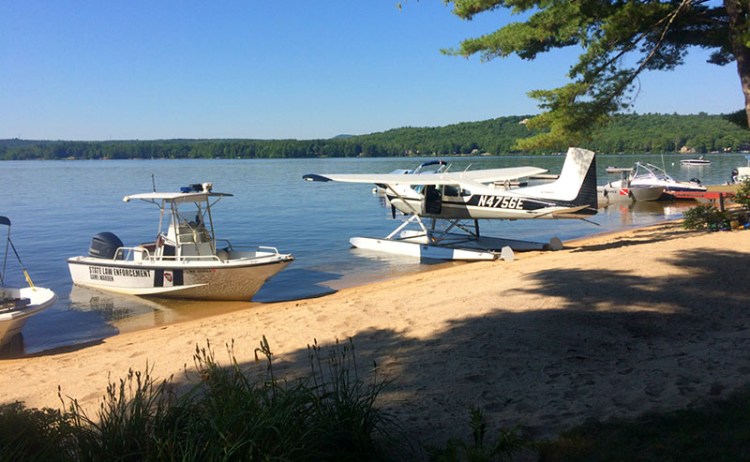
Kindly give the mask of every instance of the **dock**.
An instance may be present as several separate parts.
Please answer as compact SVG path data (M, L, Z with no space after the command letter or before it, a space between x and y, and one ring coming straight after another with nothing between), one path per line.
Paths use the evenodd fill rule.
M673 196L677 200L689 200L718 201L718 208L723 211L725 208L725 199L731 199L735 195L739 184L734 184L732 185L719 185L707 186L707 191L694 192L682 191L674 191L666 193Z

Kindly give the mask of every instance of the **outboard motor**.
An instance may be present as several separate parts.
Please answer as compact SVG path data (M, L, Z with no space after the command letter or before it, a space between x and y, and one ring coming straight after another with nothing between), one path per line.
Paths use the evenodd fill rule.
M93 236L91 242L88 254L91 257L106 259L114 259L118 248L123 247L122 241L114 233L108 232L102 232ZM123 257L121 252L116 259L122 259Z

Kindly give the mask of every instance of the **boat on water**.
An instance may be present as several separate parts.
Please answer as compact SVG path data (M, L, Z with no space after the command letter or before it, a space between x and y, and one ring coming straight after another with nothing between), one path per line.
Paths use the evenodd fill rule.
M680 160L680 164L686 166L706 166L711 164L711 160L707 160L702 156L698 157L700 158L694 159L684 159Z
M599 202L605 204L618 201L630 201L645 202L658 200L664 192L664 187L660 185L633 185L632 180L635 170L634 168L607 167L607 173L620 175L620 179L612 181L597 187Z
M3 263L3 270L0 274L0 348L7 344L20 333L25 324L30 317L53 305L57 299L56 294L50 289L34 285L17 252L10 238L11 221L6 216L0 216L0 224L8 227ZM6 286L6 267L9 248L11 249L17 258L29 287L12 287Z
M702 185L700 180L696 178L686 181L680 181L673 178L669 175L661 168L649 163L636 162L634 171L631 178L630 183L631 188L655 186L659 186L664 188L659 200L673 200L674 196L670 193L679 192L704 192L708 189Z
M747 162L746 166L741 166L734 169L733 168L732 172L730 183L731 184L741 183L745 181L750 180L750 155L745 156Z
M68 258L68 264L73 284L130 295L203 300L249 301L265 282L293 261L292 254L282 254L275 247L259 246L248 250L234 246L227 240L216 238L211 209L220 200L233 194L213 192L211 183L201 183L182 188L179 192L152 192L124 196L125 203L138 200L157 205L161 211L155 240L133 246L125 246L114 233L105 232L94 235L87 255Z

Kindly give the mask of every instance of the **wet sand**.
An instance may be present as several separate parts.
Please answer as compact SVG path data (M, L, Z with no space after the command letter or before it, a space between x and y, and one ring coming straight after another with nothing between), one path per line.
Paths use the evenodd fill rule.
M750 231L707 233L682 230L677 222L566 243L563 251L518 253L516 260L444 266L434 270L343 290L317 299L257 305L244 310L115 336L98 343L26 358L0 361L0 402L20 400L33 407L60 407L57 390L95 410L109 380L123 378L130 368L143 371L148 363L154 376L185 381L184 369L192 367L195 348L210 341L220 362L228 363L225 344L234 342L234 355L241 364L252 364L262 336L267 337L281 373L304 374L309 370L307 345L316 342L324 347L352 338L361 365L378 364L379 376L392 380L378 404L397 415L410 433L429 443L468 432L469 407L483 408L492 429L521 423L537 436L548 436L591 418L634 416L647 411L683 408L707 399L721 397L750 382Z

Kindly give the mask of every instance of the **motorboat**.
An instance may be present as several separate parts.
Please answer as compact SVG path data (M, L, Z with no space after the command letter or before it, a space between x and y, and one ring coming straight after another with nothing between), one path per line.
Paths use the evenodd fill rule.
M747 161L747 165L742 167L738 167L732 170L731 181L730 179L730 184L742 183L745 181L750 180L750 155L746 155L745 157Z
M10 238L11 221L6 217L0 215L0 224L8 227L2 271L0 277L0 347L4 346L20 333L29 318L51 306L56 302L57 296L51 289L35 286L23 264ZM13 252L18 260L26 280L28 287L6 287L6 266L9 247Z
M620 179L608 182L609 183L597 187L597 191L600 203L607 205L611 202L626 201L630 201L645 202L658 200L664 192L664 187L660 185L632 184L632 180L635 170L635 168L607 167L607 173L620 175Z
M678 192L704 192L708 189L703 185L699 179L694 178L689 181L682 181L676 180L669 175L661 168L649 163L635 162L635 169L630 180L630 188L642 187L659 186L665 188L659 200L670 199L675 199L671 193Z
M405 175L427 173L441 173L447 170L448 164L442 160L430 160L432 161L427 161L420 164L414 169L397 169L390 172L390 174L401 174ZM373 188L373 194L381 195L385 195L385 189L378 185Z
M707 160L702 156L698 157L700 158L694 159L684 159L680 160L680 164L686 166L706 166L711 164L711 160Z
M235 247L227 240L216 239L211 209L220 200L233 194L213 192L211 182L182 187L179 192L152 192L129 195L122 198L126 202L139 200L159 206L160 216L156 237L153 241L126 247L115 233L104 232L93 235L88 255L69 258L68 264L73 283L77 285L131 295L186 299L249 301L265 282L293 261L292 254L282 254L274 247L260 246L250 249Z

